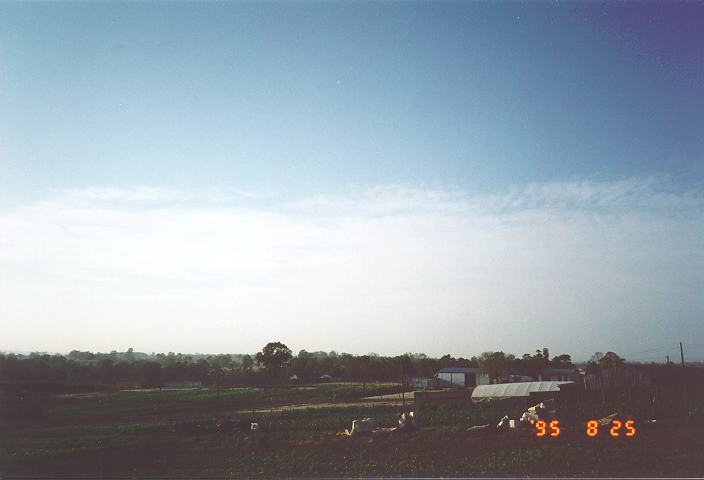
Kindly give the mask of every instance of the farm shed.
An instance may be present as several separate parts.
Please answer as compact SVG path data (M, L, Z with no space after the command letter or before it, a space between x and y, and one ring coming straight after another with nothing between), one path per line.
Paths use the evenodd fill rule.
M447 382L452 385L466 387L485 384L489 384L489 378L488 374L480 373L477 368L467 367L447 367L439 370L436 375L437 379Z
M483 385L477 386L472 392L471 397L473 401L477 401L518 397L528 397L543 393L556 392L560 391L559 385L572 382L554 381L541 381L539 382L529 382Z

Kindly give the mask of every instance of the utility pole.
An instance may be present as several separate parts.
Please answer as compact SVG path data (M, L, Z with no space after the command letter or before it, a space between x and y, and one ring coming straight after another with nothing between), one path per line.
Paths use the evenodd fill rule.
M670 363L670 356L668 355L666 355L666 365L669 365Z
M401 358L401 384L402 408L405 413L405 406L404 381L403 362L403 358Z
M685 364L684 360L683 347L682 342L679 342L681 357L681 361L682 371L681 375L682 379L683 399L683 402L686 409L687 402L687 398L686 377L686 373L684 370Z

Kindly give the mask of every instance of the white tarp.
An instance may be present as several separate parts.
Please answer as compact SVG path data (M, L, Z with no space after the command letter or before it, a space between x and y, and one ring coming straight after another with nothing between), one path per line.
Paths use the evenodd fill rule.
M494 399L516 397L527 397L532 392L560 392L559 385L575 382L561 381L539 381L537 382L530 382L510 383L486 385L480 385L475 387L471 395L472 400Z
M367 433L371 433L374 428L375 428L376 424L375 420L371 418L366 418L359 420L353 420L351 430L345 430L346 435L355 435Z

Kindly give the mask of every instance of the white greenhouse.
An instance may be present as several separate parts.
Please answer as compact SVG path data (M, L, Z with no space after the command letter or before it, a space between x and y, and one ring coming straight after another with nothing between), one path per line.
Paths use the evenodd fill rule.
M474 401L498 399L517 397L528 397L531 393L538 392L560 392L559 385L573 383L565 381L538 381L536 382L504 383L504 384L479 385L472 391L471 398Z

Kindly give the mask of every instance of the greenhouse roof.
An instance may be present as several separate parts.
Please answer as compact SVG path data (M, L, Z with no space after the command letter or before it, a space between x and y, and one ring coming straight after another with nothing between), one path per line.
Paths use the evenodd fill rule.
M556 392L560 391L559 385L575 382L561 381L538 381L536 382L530 382L510 383L486 385L482 385L475 387L471 395L472 400L498 398L521 397L527 397L532 392Z

